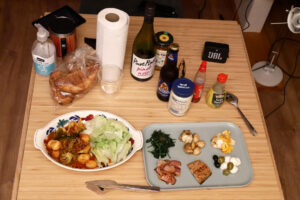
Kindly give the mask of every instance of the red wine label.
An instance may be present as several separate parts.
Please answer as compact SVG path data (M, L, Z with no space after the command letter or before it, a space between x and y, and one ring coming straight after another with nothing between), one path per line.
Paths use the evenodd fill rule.
M140 58L133 54L132 59L132 64L131 71L132 75L136 77L137 78L142 79L146 79L152 76L154 72L155 62L155 56L151 58L147 59Z
M199 84L195 84L194 94L193 95L193 99L197 99L200 98L204 87L204 84L200 85Z

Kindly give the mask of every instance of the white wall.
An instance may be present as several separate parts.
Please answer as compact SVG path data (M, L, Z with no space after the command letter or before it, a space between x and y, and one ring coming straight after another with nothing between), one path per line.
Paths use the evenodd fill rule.
M250 24L250 27L245 30L245 32L261 32L262 29L269 13L273 4L274 0L253 0L251 4L248 9L248 13L247 17ZM234 0L237 8L240 2L241 1L242 1L240 8L238 13L242 29L246 28L247 26L246 20L245 17L246 8L249 3L251 0L238 0Z

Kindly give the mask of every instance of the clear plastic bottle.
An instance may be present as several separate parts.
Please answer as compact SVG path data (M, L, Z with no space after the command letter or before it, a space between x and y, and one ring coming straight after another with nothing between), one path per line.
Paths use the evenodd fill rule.
M194 90L192 102L195 103L199 102L201 97L205 82L206 76L206 65L207 67L206 61L202 61L202 62L195 76L194 82L195 86L195 90Z
M38 28L37 36L37 40L33 42L32 51L32 55L35 69L37 73L44 76L48 76L54 69L56 64L56 51L55 47L53 43L49 38L48 40L49 34L49 32L43 27L39 24L34 25Z
M225 84L227 80L228 75L223 73L220 73L217 78L217 81L209 90L206 97L206 102L208 105L209 106L213 108L218 108L222 105L225 100L226 96L225 91Z

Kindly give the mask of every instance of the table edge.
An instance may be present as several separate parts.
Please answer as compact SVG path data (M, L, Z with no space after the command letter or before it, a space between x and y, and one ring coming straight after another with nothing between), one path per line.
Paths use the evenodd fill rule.
M27 96L27 98L25 110L24 117L21 134L19 149L18 154L17 161L14 178L13 186L11 196L11 200L13 200L17 199L20 178L22 166L23 157L24 153L26 138L28 129L28 125L31 107L33 90L34 88L34 84L36 73L35 75L35 70L32 68Z
M17 199L21 172L24 152L27 133L30 113L32 100L33 88L36 74L34 69L32 68L29 85L26 105L24 117L22 129L19 149L14 179L11 197L11 200L13 200ZM251 77L251 82L255 89L255 94L258 101L258 105L260 114L261 115L264 128L269 149L269 150L274 168L277 181L277 185L280 191L281 197L281 199L284 199L283 191L282 188L277 168L274 157L273 149L272 148L270 139L266 124L264 117L260 100L255 83L253 76L251 72L251 65L250 63L248 54L242 30L240 30L240 33L243 39L243 43L249 68L249 72ZM82 14L80 15L92 16L96 16L93 14ZM212 21L214 20L209 20L201 19L204 21ZM140 16L129 16L132 17L136 17L138 18ZM238 23L236 21L232 21L234 24L234 22ZM185 19L187 18L183 18L181 19ZM194 20L198 20L200 19L196 19Z

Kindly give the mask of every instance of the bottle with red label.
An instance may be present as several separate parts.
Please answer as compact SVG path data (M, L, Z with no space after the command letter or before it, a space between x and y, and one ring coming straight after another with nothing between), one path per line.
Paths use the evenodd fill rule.
M195 76L194 82L195 86L194 92L193 95L192 102L196 103L199 102L201 97L205 82L206 74L206 61L202 61L202 62Z

